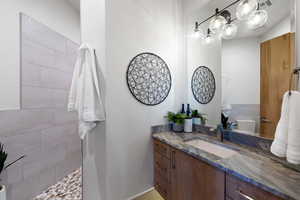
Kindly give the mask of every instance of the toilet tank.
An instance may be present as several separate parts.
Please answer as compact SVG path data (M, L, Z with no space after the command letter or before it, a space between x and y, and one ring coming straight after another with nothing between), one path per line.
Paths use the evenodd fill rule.
M248 132L253 134L255 133L256 123L254 120L237 120L237 129L239 130Z

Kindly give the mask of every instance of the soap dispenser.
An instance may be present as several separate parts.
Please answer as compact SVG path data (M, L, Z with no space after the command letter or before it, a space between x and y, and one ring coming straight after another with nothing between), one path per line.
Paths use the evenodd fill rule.
M193 130L193 121L191 115L191 113L190 104L187 104L187 108L186 115L187 116L185 120L184 121L184 132L189 133L191 133Z

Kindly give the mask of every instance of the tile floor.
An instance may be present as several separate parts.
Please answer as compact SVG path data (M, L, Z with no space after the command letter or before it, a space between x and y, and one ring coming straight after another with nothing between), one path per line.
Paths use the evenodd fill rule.
M37 196L34 200L82 200L81 195L81 169L78 169L60 181L56 184L50 187L41 194Z
M164 200L159 194L156 190L153 190L141 196L136 198L135 200Z
M32 200L82 200L81 195L81 169L78 169L60 181L56 184L50 187L41 194L39 195L35 198ZM155 189L141 196L136 198L135 200L164 200Z

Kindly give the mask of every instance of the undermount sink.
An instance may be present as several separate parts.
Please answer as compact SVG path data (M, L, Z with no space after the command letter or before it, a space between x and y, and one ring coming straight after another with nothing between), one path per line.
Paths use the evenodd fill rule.
M228 158L237 154L239 153L235 151L219 145L204 141L199 139L194 139L196 140L193 140L185 142L185 143L203 151L205 151L212 154L216 155L217 157L224 158Z

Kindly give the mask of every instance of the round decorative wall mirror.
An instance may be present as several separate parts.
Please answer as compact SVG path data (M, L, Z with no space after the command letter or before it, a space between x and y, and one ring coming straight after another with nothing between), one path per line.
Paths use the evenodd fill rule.
M197 101L201 104L207 104L212 101L213 98L215 94L216 86L215 80L214 76L212 72L209 68L204 66L200 66L194 71L191 82L191 86L194 98Z
M159 56L152 53L141 53L136 56L131 60L127 70L127 84L130 91L134 98L143 104L151 106L157 105L163 102L167 97L170 91L172 82L171 75L169 68L165 61Z

